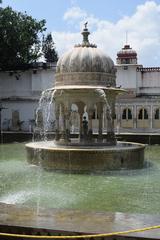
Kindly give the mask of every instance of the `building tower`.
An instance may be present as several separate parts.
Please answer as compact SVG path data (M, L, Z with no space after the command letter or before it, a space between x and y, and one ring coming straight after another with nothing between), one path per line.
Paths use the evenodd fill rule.
M125 44L123 48L119 51L117 53L116 64L117 74L117 86L120 86L125 89L129 90L130 95L132 95L136 96L138 93L138 79L139 77L137 73L137 68L142 66L138 64L137 59L137 52L131 48L129 44Z

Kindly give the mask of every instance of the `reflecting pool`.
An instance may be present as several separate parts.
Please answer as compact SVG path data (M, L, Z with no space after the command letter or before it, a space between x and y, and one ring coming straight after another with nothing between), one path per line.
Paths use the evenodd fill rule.
M0 145L0 202L29 206L50 208L56 208L77 209L101 211L119 212L142 213L158 214L160 207L160 146L156 145L152 146L147 146L145 152L145 158L148 166L140 170L125 170L108 172L104 175L71 174L59 173L61 172L46 171L37 166L29 165L26 160L25 144L17 143L12 144L4 144Z

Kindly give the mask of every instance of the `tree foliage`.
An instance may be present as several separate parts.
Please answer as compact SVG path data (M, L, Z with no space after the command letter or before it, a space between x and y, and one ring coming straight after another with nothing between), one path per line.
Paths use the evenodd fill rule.
M29 64L36 61L40 56L40 48L41 46L40 35L46 30L45 25L45 20L38 21L25 13L18 12L14 11L10 6L5 8L0 8L0 68L3 70L10 69L14 69L20 66Z
M57 62L58 58L58 55L55 49L54 43L51 33L50 33L43 39L42 46L42 51L46 60L46 62Z

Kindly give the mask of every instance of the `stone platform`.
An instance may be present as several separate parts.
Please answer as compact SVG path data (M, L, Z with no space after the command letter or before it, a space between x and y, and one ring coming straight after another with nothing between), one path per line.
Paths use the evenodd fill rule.
M0 206L0 232L16 233L36 235L74 235L102 233L108 233L113 232L124 231L148 227L156 225L160 225L160 215L133 214L123 213L118 212L114 213L102 212L89 212L79 210L51 209L38 209L18 206L1 203ZM147 231L135 233L125 234L104 238L100 239L110 239L114 240L119 239L160 239L160 229L155 229ZM13 238L5 237L1 236L0 239L15 239ZM21 238L15 238L18 239L23 239Z

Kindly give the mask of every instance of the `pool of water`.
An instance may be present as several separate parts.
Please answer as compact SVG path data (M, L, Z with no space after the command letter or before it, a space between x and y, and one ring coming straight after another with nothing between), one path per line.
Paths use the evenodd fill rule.
M71 174L57 173L50 171L46 171L37 166L29 165L26 160L25 144L16 143L12 144L6 144L0 145L0 202L12 204L18 204L26 206L42 207L49 208L58 208L77 209L101 211L139 213L160 214L160 146L146 146L145 158L148 162L149 167L139 170L125 170L108 172L104 175Z

